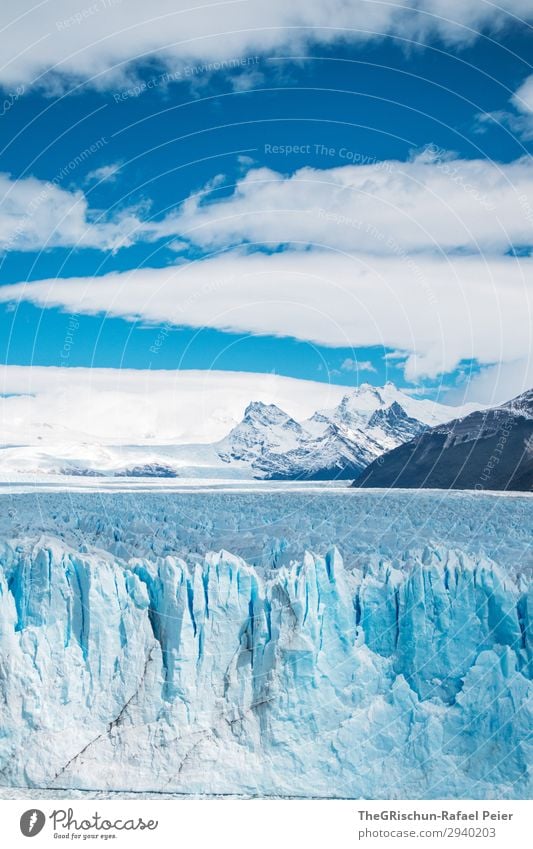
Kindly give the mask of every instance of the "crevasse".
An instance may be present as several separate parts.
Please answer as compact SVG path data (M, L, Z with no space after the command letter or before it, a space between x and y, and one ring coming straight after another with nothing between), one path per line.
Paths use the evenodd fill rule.
M80 554L62 540L47 538L27 552L5 545L0 562L0 784L31 787L156 791L197 794L281 795L368 798L521 798L531 794L531 639L532 595L523 577L510 579L494 562L450 549L429 547L401 563L369 554L348 570L335 547L324 557L307 552L301 561L262 574L229 552L210 553L193 567L176 557L134 558L125 563L104 551Z

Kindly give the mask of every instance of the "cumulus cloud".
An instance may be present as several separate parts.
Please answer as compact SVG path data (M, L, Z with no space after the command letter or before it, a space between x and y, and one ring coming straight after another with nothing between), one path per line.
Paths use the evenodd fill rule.
M54 247L88 247L112 250L131 243L140 222L135 212L127 211L120 213L110 220L99 210L90 209L87 197L81 190L68 190L61 187L58 179L43 181L33 177L17 180L4 173L0 173L0 250L36 251Z
M469 402L487 404L493 406L505 402L529 389L533 386L533 357L529 354L521 358L507 362L499 362L481 369L479 373L466 375L457 388L451 390L445 394L445 403L455 404Z
M523 123L521 127L521 132L524 138L529 139L533 138L533 75L529 75L512 97L512 102L517 111L521 114ZM515 120L519 121L520 117Z
M326 169L304 167L289 175L266 168L249 168L230 193L217 200L216 189L226 184L222 175L218 175L202 189L160 220L147 217L146 210L128 209L110 218L91 208L82 191L67 191L56 184L30 178L18 181L0 175L0 196L4 198L0 220L0 246L31 250L47 246L85 246L113 249L140 241L166 240L174 251L191 245L208 252L244 244L279 246L287 243L333 247L340 250L391 255L407 261L407 253L430 251L504 252L514 246L532 245L532 210L527 198L533 196L533 164L527 157L502 165L485 160L463 160L431 147L407 162L390 160L363 165L347 165ZM91 174L106 178L115 173L116 166L103 166Z
M504 252L514 245L532 244L531 212L522 198L533 195L533 164L528 157L503 165L485 160L463 160L431 147L408 162L386 161L363 165L348 165L327 169L304 167L289 176L267 168L251 168L237 183L232 194L221 199L206 198L210 188L189 198L176 213L159 222L148 224L145 231L148 238L164 237L176 232L207 251L245 242L276 246L292 242L332 246L344 250L393 255L424 250Z
M492 123L497 123L506 126L515 134L525 140L531 140L533 136L533 74L526 78L510 99L510 103L514 110L500 110L479 114L477 118L479 130L483 130Z
M118 163L107 164L93 170L88 173L85 179L85 183L115 182L122 166L122 162L116 162Z
M185 370L166 371L10 366L0 367L0 421L3 443L38 443L43 434L48 446L56 440L62 444L69 438L74 441L95 440L110 444L122 444L210 442L224 437L232 426L241 419L247 404L252 400L276 404L295 418L303 420L317 409L336 405L349 388L273 375L232 372Z
M131 65L137 59L157 58L170 69L182 68L186 62L222 60L257 52L268 54L296 49L303 50L312 41L327 43L342 40L366 41L388 35L408 41L425 41L437 37L451 45L470 43L482 30L497 31L516 18L532 19L531 0L509 0L501 6L485 0L398 0L394 3L384 3L377 0L323 0L313 3L308 0L268 0L229 0L207 3L203 0L153 0L148 4L139 0L100 0L74 9L70 0L56 0L52 3L35 3L30 0L21 0L16 5L5 3L0 7L0 26L4 35L0 83L7 87L41 81L47 73L69 79L91 80L94 85L112 86L131 73Z
M516 108L521 112L528 114L533 114L533 75L528 76L512 97L512 100Z
M356 359L350 358L345 358L340 367L341 371L352 372L358 373L359 371L376 372L376 369L371 361L361 361Z
M395 257L341 254L329 251L288 251L271 255L228 253L206 260L165 269L143 269L93 278L55 279L0 287L0 303L27 301L44 308L57 307L73 313L100 314L159 323L292 337L334 347L382 346L407 353L403 371L409 380L451 371L463 360L476 359L484 365L528 357L531 346L531 310L533 259L509 257L461 257L445 259L429 255L417 257L415 274L410 260L400 261Z

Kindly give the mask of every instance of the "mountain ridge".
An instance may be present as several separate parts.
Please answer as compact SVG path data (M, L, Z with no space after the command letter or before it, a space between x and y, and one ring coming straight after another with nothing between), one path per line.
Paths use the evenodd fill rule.
M472 413L433 427L380 457L378 462L374 461L355 479L353 486L362 488L373 487L423 488L533 491L533 388L501 405Z
M132 477L214 477L261 478L269 480L351 480L380 455L411 439L432 425L448 420L454 409L431 401L414 399L388 382L382 388L364 384L345 394L335 407L316 410L309 418L299 422L275 404L252 400L246 406L242 419L220 441L205 444L119 445L101 444L93 440L68 439L68 432L62 440L43 440L37 445L4 446L0 451L0 460L3 470L36 474L53 474Z
M268 479L306 479L311 480L334 479L351 479L380 455L423 431L436 420L441 421L449 415L448 409L441 405L412 399L389 382L383 388L364 384L344 396L336 407L317 411L309 418L299 424L276 406L253 402L246 408L244 417L217 446L218 454L226 461L249 461L254 472Z

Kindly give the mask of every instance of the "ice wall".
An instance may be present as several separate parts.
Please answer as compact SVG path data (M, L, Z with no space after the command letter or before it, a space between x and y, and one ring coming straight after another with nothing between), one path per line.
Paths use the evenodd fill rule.
M0 561L0 785L178 792L186 793L389 798L519 798L531 795L531 645L532 596L524 576L509 578L495 563L436 546L400 562L368 554L348 571L335 547L324 558L308 553L299 561L262 575L239 558L224 551L209 554L193 567L174 556L120 560L105 551L80 553L59 539L44 538L30 550L4 545Z

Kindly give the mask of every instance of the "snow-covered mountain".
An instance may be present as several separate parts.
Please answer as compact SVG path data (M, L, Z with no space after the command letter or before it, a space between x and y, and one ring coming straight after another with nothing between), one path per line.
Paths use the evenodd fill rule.
M101 443L79 433L70 433L66 427L44 430L32 445L4 445L0 450L0 467L3 473L94 475L165 477L233 477L277 479L349 479L355 477L377 457L420 434L427 427L447 421L460 413L471 412L429 401L415 399L388 383L379 389L366 384L346 394L336 407L319 410L306 420L298 421L274 404L253 401L245 409L243 418L222 440L209 444L169 444L115 445L108 439Z
M378 389L366 383L346 395L335 408L318 411L311 417L300 424L277 407L256 402L248 405L243 419L215 448L225 462L247 462L255 475L272 479L291 479L296 478L319 479L352 478L379 456L416 436L429 426L449 419L452 408L432 402L416 400L397 389L391 382Z
M223 461L229 464L240 462L247 462L255 476L275 479L348 477L359 467L358 448L332 420L324 419L317 428L298 423L277 407L254 402L247 407L243 420L215 447Z
M433 426L449 420L450 413L457 415L461 410L426 399L416 399L396 387L394 383L389 381L382 387L375 387L367 383L362 384L345 395L337 406L332 410L321 411L325 415L356 427L362 424L367 424L374 413L388 408L396 403L402 407L408 417L415 419L429 426ZM465 409L471 410L476 409L476 405L466 405Z

